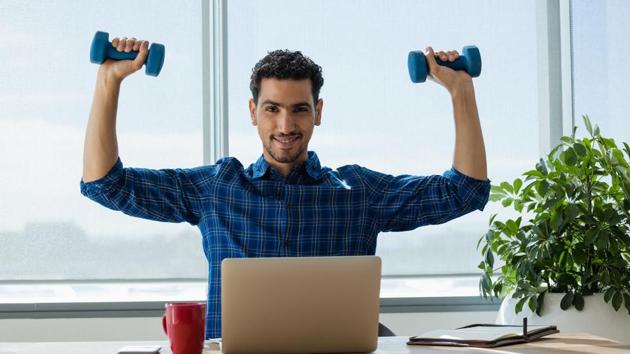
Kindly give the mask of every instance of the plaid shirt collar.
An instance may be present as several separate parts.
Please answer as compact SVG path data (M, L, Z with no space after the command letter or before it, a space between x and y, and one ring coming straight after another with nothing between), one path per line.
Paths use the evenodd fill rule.
M321 177L322 173L321 165L316 153L312 151L308 151L308 159L303 163L295 166L289 175L298 174L303 174L305 169L306 172L312 179L317 180ZM270 169L274 173L279 175L279 172L264 159L264 155L263 155L254 163L252 174L253 179L258 179L264 177Z

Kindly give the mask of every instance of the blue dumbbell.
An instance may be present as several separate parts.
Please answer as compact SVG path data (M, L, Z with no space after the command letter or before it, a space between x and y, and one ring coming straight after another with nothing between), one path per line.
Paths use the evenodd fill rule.
M124 52L120 52L114 48L109 40L109 36L107 32L96 31L91 45L90 54L90 62L97 64L102 64L106 59L119 60L132 60L136 58L139 52L138 51ZM146 69L146 74L152 76L157 76L160 72L164 61L165 49L164 45L156 43L152 43L149 50L148 56L145 63Z
M475 46L465 46L463 49L461 54L458 59L452 62L447 61L443 61L437 58L435 59L439 65L445 66L455 70L464 70L472 77L476 77L480 76L482 64L479 49ZM411 51L408 56L408 68L410 77L412 82L417 83L425 82L430 70L424 54L422 51Z

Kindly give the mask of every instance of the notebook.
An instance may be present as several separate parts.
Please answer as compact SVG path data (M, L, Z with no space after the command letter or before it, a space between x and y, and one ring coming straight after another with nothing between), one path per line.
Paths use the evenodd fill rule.
M540 339L545 336L559 332L556 326L527 326L527 319L525 318L522 326L486 324L475 324L463 327L453 330L436 330L430 331L419 336L409 337L408 345L452 346L481 347L488 348L520 343L524 343Z
M226 259L222 262L222 332L221 349L224 354L255 353L324 353L373 352L377 347L380 298L381 259L375 256L354 256L350 257L258 258Z

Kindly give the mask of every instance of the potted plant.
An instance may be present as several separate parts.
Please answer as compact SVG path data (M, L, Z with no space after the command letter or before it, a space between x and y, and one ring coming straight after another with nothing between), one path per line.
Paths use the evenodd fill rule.
M484 259L478 266L483 272L478 286L483 297L499 297L504 299L496 322L516 322L523 316L533 317L534 322L547 323L557 321L568 313L578 315L589 307L604 306L593 310L601 314L591 314L588 321L570 318L563 329L580 330L610 336L610 329L601 327L607 324L593 323L595 316L603 316L602 321L618 327L622 336L630 336L630 164L630 147L626 142L620 149L613 139L602 136L598 127L592 125L588 117L582 117L589 136L578 140L575 126L571 136L562 137L561 142L531 170L525 172L511 183L505 182L492 186L490 200L514 209L518 217L500 221L495 214L491 216L487 233L480 238L478 245ZM609 312L620 318L621 324L609 319Z

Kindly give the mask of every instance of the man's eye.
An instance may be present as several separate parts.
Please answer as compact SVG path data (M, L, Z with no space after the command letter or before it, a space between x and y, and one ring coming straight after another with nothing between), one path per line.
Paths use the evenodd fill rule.
M294 110L296 112L306 112L309 110L305 107L299 107Z
M267 106L266 109L266 111L271 112L277 112L278 110L278 108L274 106Z

